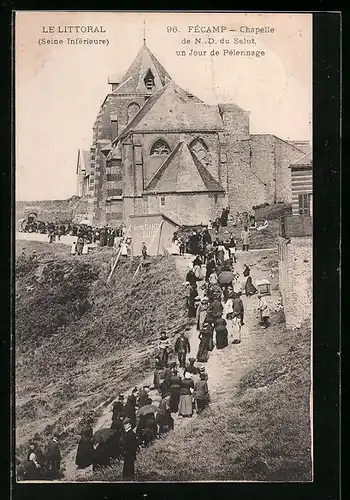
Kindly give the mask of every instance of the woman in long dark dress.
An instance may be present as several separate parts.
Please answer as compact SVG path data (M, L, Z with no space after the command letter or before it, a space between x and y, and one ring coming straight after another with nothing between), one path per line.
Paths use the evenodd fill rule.
M196 311L195 300L198 294L198 291L197 286L190 285L189 296L188 294L187 301L188 317L196 318Z
M181 378L176 370L174 370L170 380L170 410L171 412L176 413L178 410L179 401L180 397L180 392Z
M249 275L247 278L245 286L245 292L247 297L254 295L257 291L256 287L253 285L252 281L252 277Z
M215 325L216 339L216 348L218 349L222 349L228 346L228 331L225 325L217 325L216 327Z
M184 417L192 417L193 412L192 397L192 393L194 390L194 383L189 372L185 372L185 378L181 380L180 395L180 399L179 403L178 414Z
M197 358L196 358L198 362L208 362L209 353L213 348L213 342L212 338L213 334L212 329L208 323L204 323L199 335L200 342L197 354Z
M95 471L99 469L100 468L107 467L111 465L110 449L109 443L107 442L103 442L98 444L96 448L94 449L93 466L93 471Z
M85 433L82 433L82 436L80 440L78 445L76 458L75 463L78 469L84 469L90 466L93 462L94 452L94 448L91 437Z

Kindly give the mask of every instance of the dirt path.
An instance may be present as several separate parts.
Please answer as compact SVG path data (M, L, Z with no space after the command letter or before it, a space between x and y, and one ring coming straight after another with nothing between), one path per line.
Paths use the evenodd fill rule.
M241 335L241 344L232 344L232 333L236 337L237 331L229 331L229 347L219 351L215 349L211 352L207 364L197 363L198 366L205 366L209 377L208 384L210 394L214 396L214 400L218 400L218 397L223 390L223 375L237 378L240 371L238 365L242 359L242 351L250 338L250 330L256 327L258 321L256 310L258 300L256 296L248 298L242 296L245 310L245 324L242 328ZM267 277L267 269L256 266L256 262L269 256L274 249L265 249L265 250L243 253L238 251L235 269L242 277L243 264L247 263L251 268L253 280ZM63 459L62 464L65 476L62 481L67 482L82 481L92 476L91 468L81 471L76 469L75 461L76 451L76 445ZM194 324L187 333L191 348L190 357L196 357L199 343L198 332ZM110 427L112 403L105 407L95 426L95 430L106 427ZM184 281L191 256L174 257L177 270ZM173 415L175 428L182 426L189 425L194 419L186 419ZM153 385L153 373L151 373L137 385L139 387L145 384ZM157 391L151 389L150 394L153 403L157 405L161 398ZM279 300L279 293L272 290L272 296L269 300L270 304ZM126 397L131 394L132 386L125 393ZM203 294L199 282L198 286L199 296ZM231 370L234 365L236 370ZM196 413L192 416L196 418Z

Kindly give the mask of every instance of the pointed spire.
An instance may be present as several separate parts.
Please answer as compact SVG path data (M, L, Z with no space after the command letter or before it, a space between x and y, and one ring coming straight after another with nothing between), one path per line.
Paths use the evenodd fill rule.
M145 46L146 44L146 31L145 24L145 20L143 20L143 42Z
M153 92L164 86L171 78L165 69L149 49L145 42L145 37L144 39L144 43L136 57L129 68L120 81L118 87L113 91L116 93L138 93L145 94L147 90L145 82L145 77L150 69L154 79L154 83Z

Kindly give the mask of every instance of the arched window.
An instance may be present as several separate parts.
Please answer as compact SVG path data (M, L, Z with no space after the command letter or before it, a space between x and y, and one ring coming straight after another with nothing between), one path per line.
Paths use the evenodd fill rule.
M209 149L205 142L202 138L196 138L195 140L190 143L190 148L192 152L196 154L197 158L202 161L204 161L208 159L209 155Z
M168 155L170 154L170 148L166 141L162 139L160 139L155 142L151 148L150 154L151 156Z
M140 108L140 106L136 103L130 103L127 109L128 121L130 121L138 112Z

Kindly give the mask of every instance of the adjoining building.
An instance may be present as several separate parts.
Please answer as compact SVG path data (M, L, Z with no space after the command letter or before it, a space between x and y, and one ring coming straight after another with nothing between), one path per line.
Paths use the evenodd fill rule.
M312 235L313 231L312 222L312 152L304 155L290 166L292 197L292 216L282 217L278 245L279 269L279 285L282 297L287 327L298 328L306 319L312 319L313 296L312 291L312 260L313 252Z
M291 170L292 196L292 215L304 215L308 216L312 215L312 193L313 189L312 160L312 154L310 151L290 166Z
M87 197L89 194L90 177L91 165L91 159L90 150L79 149L78 153L76 173L77 177L77 195L81 197Z
M90 168L83 169L84 152L78 158L78 191L84 197L88 191L88 217L96 224L113 224L126 223L129 215L147 214L160 212L181 224L206 224L210 218L218 216L224 206L230 206L234 212L251 209L253 205L265 203L291 202L290 170L289 165L297 160L305 151L300 147L270 134L250 134L249 113L233 103L209 105L176 84L167 71L144 43L132 64L122 78L113 77L109 79L111 90L104 100L93 128L93 139L90 151Z

